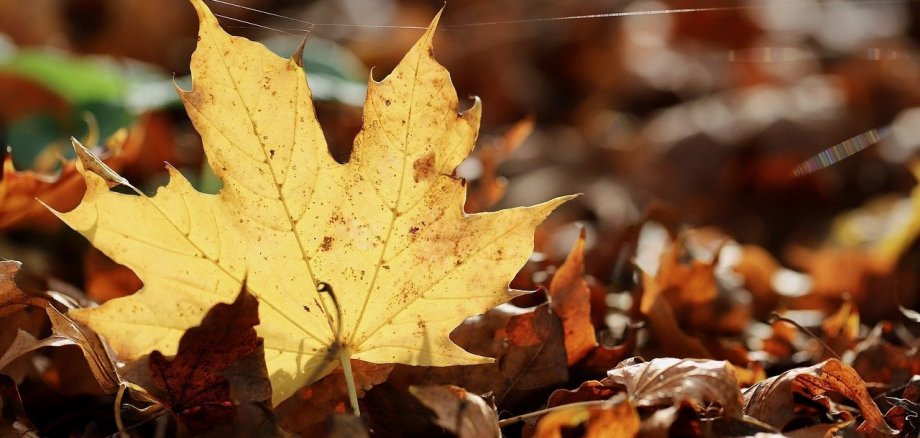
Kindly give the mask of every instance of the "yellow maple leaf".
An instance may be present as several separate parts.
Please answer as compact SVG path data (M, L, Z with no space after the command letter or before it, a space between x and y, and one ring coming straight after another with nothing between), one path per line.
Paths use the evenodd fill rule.
M257 43L226 34L201 0L192 0L200 18L199 43L192 59L193 91L179 91L190 117L202 137L210 165L225 184L218 196L199 193L172 167L169 184L151 197L110 192L109 185L127 182L85 161L79 166L89 188L80 206L59 216L109 256L134 270L145 284L137 294L72 313L105 337L120 356L131 359L156 350L173 355L184 330L197 324L212 305L233 301L245 276L248 290L259 299L260 326L275 404L336 368L336 354L369 362L443 366L489 362L452 344L447 335L464 319L509 300L508 282L532 252L534 229L565 197L530 207L467 216L462 209L466 188L452 173L474 146L482 108L477 98L472 108L458 115L458 100L447 71L430 54L436 21L383 82L369 81L363 124L348 164L337 164L328 153L302 68L293 60L279 58Z

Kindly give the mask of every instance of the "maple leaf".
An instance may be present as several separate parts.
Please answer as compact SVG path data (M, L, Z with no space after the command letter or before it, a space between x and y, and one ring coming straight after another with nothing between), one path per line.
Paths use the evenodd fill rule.
M478 98L470 110L458 114L458 100L447 71L434 60L431 50L437 18L386 80L369 82L362 126L349 163L339 164L329 155L302 69L296 61L279 58L257 43L226 34L201 0L192 0L200 18L199 43L192 59L193 91L180 91L181 99L202 139L211 167L224 183L219 195L200 194L174 168L169 168L170 182L153 197L118 194L109 190L109 184L128 184L84 157L80 167L88 188L81 205L60 217L110 257L135 271L145 285L136 295L109 301L99 308L76 311L73 316L102 334L120 355L130 360L155 350L174 355L184 330L197 324L212 305L232 302L245 275L249 291L259 300L259 335L263 340L275 404L336 368L336 353L347 366L348 357L376 363L402 363L439 366L490 362L451 343L447 334L468 316L478 314L510 298L507 284L532 252L534 228L567 196L534 206L473 215L462 212L465 186L452 172L474 146L481 112Z

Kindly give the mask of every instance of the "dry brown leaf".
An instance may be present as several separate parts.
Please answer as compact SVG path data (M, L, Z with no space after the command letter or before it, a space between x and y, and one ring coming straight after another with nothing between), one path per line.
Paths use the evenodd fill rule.
M2 260L0 263L0 317L12 314L22 309L26 306L43 307L48 304L45 298L34 295L24 293L16 284L14 278L21 268L21 262L10 260Z
M888 341L886 337L891 336L893 331L892 323L882 322L875 327L866 338L854 348L855 356L852 366L866 382L870 382L897 385L907 382L913 375L920 375L920 344L909 347L898 345Z
M470 393L462 388L450 385L428 386L410 387L410 392L437 415L436 423L459 438L500 437L501 433L498 423L498 415L495 408L477 395Z
M885 422L879 409L868 392L864 383L855 370L836 359L831 359L810 367L797 368L767 379L744 391L744 413L782 430L795 416L795 403L792 394L800 393L811 399L822 397L827 393L836 393L855 403L870 426L876 430L891 434L898 433Z
M21 330L17 333L16 337L0 359L0 369L4 368L15 359L26 353L47 346L55 346L74 345L80 348L87 363L101 389L107 393L114 393L118 388L120 380L113 363L104 345L96 334L72 320L51 306L47 299L26 294L16 286L14 278L21 266L19 262L3 260L0 264L0 302L12 308L28 305L42 308L46 313L51 324L51 335L43 339L37 339L31 333ZM0 310L0 314L4 314L5 310Z
M607 380L625 386L630 397L639 406L674 406L686 400L701 405L710 402L717 402L722 405L723 416L736 416L740 414L743 400L739 389L734 367L726 361L701 360L670 358L662 358L643 363L631 364L627 361L608 372Z
M582 227L579 237L564 262L555 273L548 288L551 309L559 316L562 321L564 331L568 365L573 365L582 359L597 346L597 341L594 327L591 321L590 288L585 280L584 249L586 233Z
M550 311L548 303L525 309L505 303L481 315L468 319L451 334L451 340L473 353L497 358L495 363L469 366L437 367L412 367L398 366L390 381L396 386L452 384L463 387L472 392L481 394L492 392L500 406L512 405L536 391L565 382L568 378L568 372L562 324L558 317Z
M908 383L900 393L898 397L886 397L886 400L893 405L885 414L885 418L887 422L900 430L903 436L911 436L910 433L917 434L920 429L920 376L914 376Z

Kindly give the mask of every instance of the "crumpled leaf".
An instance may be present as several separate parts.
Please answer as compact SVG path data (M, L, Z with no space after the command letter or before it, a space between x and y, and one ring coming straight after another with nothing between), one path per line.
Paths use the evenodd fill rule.
M24 293L16 284L14 278L21 268L21 262L10 260L0 260L0 317L8 315L20 310L25 306L43 307L47 304L47 300L39 296Z
M275 404L336 368L340 356L378 363L404 363L440 366L489 362L458 347L446 335L463 320L509 299L508 282L531 254L534 228L557 206L570 198L560 198L535 206L467 216L461 209L465 188L451 173L474 145L481 109L478 100L470 110L457 114L458 101L446 70L431 55L433 24L385 81L369 83L362 130L357 136L350 162L340 165L329 156L302 71L295 60L282 60L257 43L227 35L201 0L192 0L200 18L199 41L192 60L193 90L179 93L202 139L211 167L224 183L219 195L200 194L174 169L169 169L171 181L153 197L110 192L103 177L79 166L89 188L80 206L59 216L110 257L134 270L146 285L140 292L74 314L104 336L122 357L134 358L154 350L174 355L183 331L199 323L204 313L215 304L232 301L245 275L250 292L260 300L259 336L263 337Z
M551 308L561 318L565 335L565 345L569 365L574 364L582 359L597 346L597 341L594 327L591 321L590 288L584 278L585 270L584 259L585 229L582 228L578 239L564 262L555 273L549 285L548 292Z
M543 416L537 424L534 438L560 438L568 435L563 435L563 429L583 426L585 431L582 436L589 438L631 438L637 435L640 428L640 418L632 404L626 400L615 404L594 406L577 405L560 409Z
M885 400L892 405L885 414L885 418L888 423L893 425L900 430L903 436L910 436L911 433L916 434L920 428L920 376L914 376L897 396L899 397L886 396ZM874 435L882 435L878 433Z
M795 404L792 393L797 392L811 399L822 397L827 393L836 393L856 403L866 421L873 429L890 434L896 434L897 430L892 429L885 421L879 409L868 392L864 383L855 370L836 359L831 359L810 367L798 368L787 371L777 376L766 379L744 391L744 413L782 430L795 416Z
M258 301L246 292L245 287L232 304L218 304L208 312L199 326L188 329L181 339L178 352L171 361L158 351L152 352L149 357L149 365L153 382L160 390L159 398L183 423L191 432L196 434L232 423L238 409L231 398L230 382L224 373L238 361L258 350L261 344L254 328L258 323Z
M13 279L22 265L16 261L0 261L0 315L6 314L11 309L20 308L24 305L42 308L47 315L51 324L51 335L43 339L38 339L27 331L19 330L12 343L0 358L0 371L21 355L43 347L54 347L72 345L79 347L94 377L102 390L107 393L114 393L118 388L120 380L108 352L97 335L66 316L56 309L43 297L27 294L17 287Z
M875 326L868 336L854 348L855 357L851 366L857 371L864 381L896 385L907 382L912 376L920 375L920 345L907 346L897 345L887 340L886 336L892 335L893 329L892 324L888 322L882 322Z
M662 406L675 405L685 400L700 404L707 402L717 402L721 404L724 416L735 416L740 414L743 400L738 385L734 367L726 361L667 358L660 358L649 362L630 364L627 360L608 372L607 380L625 386L630 397L640 406Z
M436 423L459 438L500 437L501 433L498 423L498 415L494 407L477 395L470 393L462 388L450 385L441 386L426 386L410 387L410 392L437 415Z

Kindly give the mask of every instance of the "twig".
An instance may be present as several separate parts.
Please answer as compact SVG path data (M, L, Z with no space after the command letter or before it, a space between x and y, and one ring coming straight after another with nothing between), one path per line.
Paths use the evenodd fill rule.
M551 407L525 414L520 415L502 420L499 421L499 426L504 427L521 421L530 418L539 416L559 410L573 407L594 406L600 406L609 403L609 400L595 400L593 401L587 401L568 404Z
M809 329L790 319L782 316L775 312L770 313L770 322L781 321L792 325L804 332L820 343L824 349L837 359L842 361L841 357L826 343L813 332Z

